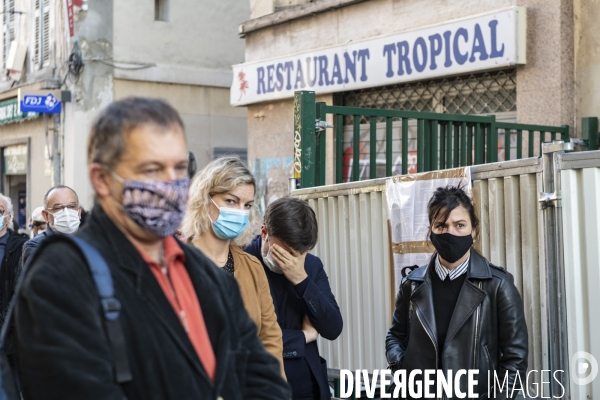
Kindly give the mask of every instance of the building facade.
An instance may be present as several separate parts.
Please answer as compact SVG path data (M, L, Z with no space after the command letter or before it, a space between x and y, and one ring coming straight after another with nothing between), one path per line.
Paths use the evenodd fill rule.
M131 96L145 96L165 99L180 112L184 121L190 150L195 153L200 168L220 154L233 153L245 158L247 145L246 108L233 108L229 103L229 89L232 79L231 65L244 60L244 43L236 36L239 21L248 19L250 11L247 3L230 0L217 2L189 0L176 2L168 0L119 2L111 0L99 2L83 0L7 0L3 3L3 26L0 52L4 73L0 79L0 146L2 153L0 191L10 196L23 215L19 223L24 227L32 209L42 204L43 194L55 184L62 183L75 188L85 208L91 207L93 200L86 167L86 147L90 126L99 111L112 101ZM34 113L20 113L17 105L19 90L22 94L54 92L63 99L62 112L56 116ZM10 57L11 45L21 57Z
M593 78L598 61L596 44L600 36L593 29L594 16L598 14L598 6L588 0L565 1L561 0L470 0L462 1L428 0L411 1L397 0L251 0L251 19L241 24L239 30L246 43L246 62L234 66L231 104L248 106L248 157L258 178L265 182L265 203L287 193L287 179L292 176L292 158L294 149L293 118L293 91L298 90L315 90L318 100L337 105L494 116L500 121L559 126L569 124L572 136L577 136L581 117L597 116L597 84ZM327 183L333 183L334 147L332 130L327 130ZM344 129L350 139L353 121L346 119ZM368 136L368 121L361 121L361 133ZM351 141L345 144L344 157L351 157ZM400 153L399 143L393 152Z

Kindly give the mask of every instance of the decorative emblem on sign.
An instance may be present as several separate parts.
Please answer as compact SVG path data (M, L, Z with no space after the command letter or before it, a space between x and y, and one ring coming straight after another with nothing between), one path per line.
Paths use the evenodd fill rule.
M50 109L54 108L58 103L58 100L54 95L50 94L46 97L45 101L45 105Z
M240 96L238 100L239 101L245 94L246 96L246 91L249 87L249 85L246 79L246 75L243 71L242 69L238 74L238 79L240 83L240 87L239 88L240 92Z

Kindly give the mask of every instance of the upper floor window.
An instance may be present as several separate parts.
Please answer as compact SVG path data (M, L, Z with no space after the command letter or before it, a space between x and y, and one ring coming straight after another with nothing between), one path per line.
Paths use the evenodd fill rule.
M2 43L1 48L2 56L1 60L2 76L5 75L6 64L11 45L11 44L16 38L15 30L16 26L15 21L15 0L0 0L2 4Z
M51 21L50 15L51 9L50 0L35 0L34 15L34 19L33 23L34 27L33 32L33 51L31 57L33 70L38 70L50 65Z

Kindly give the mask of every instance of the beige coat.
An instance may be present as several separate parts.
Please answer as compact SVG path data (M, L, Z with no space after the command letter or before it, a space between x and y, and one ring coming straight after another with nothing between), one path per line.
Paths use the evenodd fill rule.
M262 265L259 260L234 245L230 245L230 250L232 254L234 262L234 276L238 283L244 304L247 311L252 320L256 323L258 335L264 346L267 351L277 358L280 364L282 375L285 376L283 365L283 349L282 332L278 324L267 278Z

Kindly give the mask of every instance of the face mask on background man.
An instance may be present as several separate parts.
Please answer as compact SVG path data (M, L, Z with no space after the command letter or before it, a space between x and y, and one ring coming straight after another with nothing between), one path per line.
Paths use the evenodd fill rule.
M80 223L79 213L78 210L73 210L66 207L61 210L53 214L54 222L52 226L57 231L66 234L70 234L74 233L78 230Z
M283 274L283 272L280 267L278 263L274 260L273 259L270 253L270 246L267 246L268 237L268 235L266 240L265 238L265 241L262 246L262 253L265 264L272 272L279 274Z

